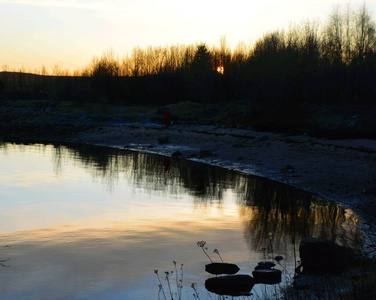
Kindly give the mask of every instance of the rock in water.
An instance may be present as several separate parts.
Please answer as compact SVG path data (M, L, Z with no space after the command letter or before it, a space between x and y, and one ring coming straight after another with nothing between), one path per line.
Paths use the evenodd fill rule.
M209 291L215 293L219 295L240 296L246 293L250 292L254 285L254 280L251 276L247 275L235 275L233 276L223 276L210 278L205 281L205 288Z
M252 274L254 278L255 283L272 284L276 284L281 282L281 277L282 272L280 270L274 269L260 269L253 271Z
M303 273L311 273L315 274L326 273L341 273L350 265L356 261L356 255L352 249L338 245L331 241L312 237L306 237L300 242L299 249L301 264L303 268Z
M257 266L256 265L255 270L268 269L270 269L276 265L273 262L269 261L261 261L263 262L259 262Z
M212 264L205 265L205 271L206 271L211 274L215 275L226 274L230 275L235 274L239 271L239 267L237 265L228 263L210 263Z

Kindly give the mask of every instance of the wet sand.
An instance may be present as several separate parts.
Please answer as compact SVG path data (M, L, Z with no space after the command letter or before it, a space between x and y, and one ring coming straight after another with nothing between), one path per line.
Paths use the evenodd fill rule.
M121 148L178 157L202 162L283 182L340 203L351 209L363 218L366 224L375 224L374 215L376 211L376 140L327 140L304 136L287 136L282 134L257 132L243 129L235 129L198 125L176 125L166 128L156 124L134 123L130 124L98 126L70 137L67 141Z

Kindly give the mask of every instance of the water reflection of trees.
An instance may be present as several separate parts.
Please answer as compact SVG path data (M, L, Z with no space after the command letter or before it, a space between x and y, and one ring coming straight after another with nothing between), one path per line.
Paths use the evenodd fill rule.
M63 166L61 162L65 160L64 157L70 157L78 164L85 168L89 172L93 178L100 178L110 191L117 184L121 184L121 180L131 181L136 186L150 192L158 191L168 193L177 194L181 192L189 193L195 197L208 199L213 198L220 200L223 198L223 191L230 186L237 174L221 169L183 160L166 158L161 156L104 147L98 147L86 145L79 145L73 146L59 146L55 147L54 156L55 169L57 173Z
M362 237L357 229L360 219L354 213L340 205L317 196L295 189L283 184L218 168L183 160L166 158L160 156L103 147L96 147L85 145L67 147L59 146L55 152L55 156L63 156L67 155L73 158L76 163L84 167L95 178L101 178L110 191L116 184L120 184L124 180L150 193L159 192L169 194L189 193L194 196L195 204L206 205L212 200L221 201L226 190L230 189L237 194L240 216L244 222L244 236L252 250L261 249L270 239L275 248L284 249L289 244L300 241L304 236L316 236L335 241L345 246L358 247L362 242ZM58 157L55 161L62 161Z
M362 241L362 237L359 233L358 227L360 220L355 214L341 205L334 202L329 201L318 196L307 193L280 183L250 177L242 179L240 183L244 192L241 202L240 214L244 221L245 233L245 237L252 249L260 249L271 241L275 248L283 249L287 247L286 242L297 243L305 236L313 236L328 239L349 247L360 248Z

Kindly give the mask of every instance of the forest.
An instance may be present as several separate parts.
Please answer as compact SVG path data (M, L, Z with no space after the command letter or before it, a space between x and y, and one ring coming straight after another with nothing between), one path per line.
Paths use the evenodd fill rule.
M376 26L373 17L365 5L356 10L336 8L328 17L325 24L309 21L296 25L292 25L287 29L266 33L250 46L240 42L233 51L228 45L225 37L221 37L219 45L210 47L204 43L190 45L150 46L146 48L135 47L131 53L119 58L113 50L109 50L99 57L93 57L91 64L79 71L74 71L74 75L62 71L56 66L51 74L47 74L44 67L40 75L21 72L9 72L5 65L0 73L0 99L48 99L56 101L72 101L80 105L93 103L127 105L164 105L184 101L190 101L206 104L217 104L241 99L264 102L273 107L283 111L296 109L304 103L325 104L373 104L376 100Z

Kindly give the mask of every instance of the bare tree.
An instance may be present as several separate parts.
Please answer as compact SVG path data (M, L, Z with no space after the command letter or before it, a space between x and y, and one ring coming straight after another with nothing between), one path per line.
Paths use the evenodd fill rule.
M45 66L44 65L42 66L41 75L48 75L48 73Z
M365 3L355 16L355 30L354 34L355 40L355 47L356 51L355 55L359 63L363 63L365 58L370 52L375 50L376 43L375 26L367 9Z
M120 72L120 65L119 60L113 50L108 50L99 58L94 58L92 62L92 68L90 74L91 76L96 77L112 77L119 76Z
M344 62L349 66L352 60L352 48L353 50L352 41L352 16L352 12L349 5L347 5L346 11L343 18L344 32Z
M6 72L10 71L10 69L9 65L5 64L3 65L2 66L2 71Z
M225 36L222 36L220 40L220 65L225 68L226 68L229 63L231 59L231 51L230 47L229 47Z
M61 70L61 69L58 63L57 63L53 66L52 71L52 75L56 76L60 76L62 71Z
M232 53L231 62L239 66L240 65L245 63L249 56L249 47L243 42L239 42Z
M338 66L342 63L344 54L343 53L344 48L343 45L344 34L343 17L340 12L337 6L335 10L329 17L329 21L324 30L323 39L321 46L322 46L322 51L324 58L326 58L331 65Z

